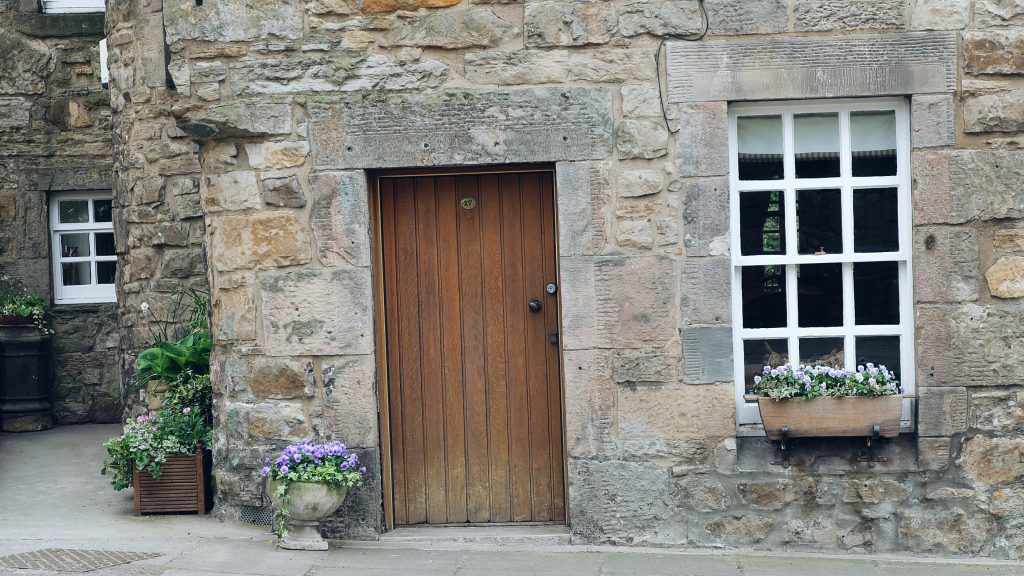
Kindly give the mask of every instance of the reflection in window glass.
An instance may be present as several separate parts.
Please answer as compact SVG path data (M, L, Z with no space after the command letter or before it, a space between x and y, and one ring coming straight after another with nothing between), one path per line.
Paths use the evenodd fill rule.
M852 154L852 175L856 177L881 176L897 175L896 140L896 123L895 110L884 111L862 111L850 112L850 130Z
M111 222L112 200L94 200L94 222Z
M864 336L856 338L856 363L861 366L870 362L876 365L883 365L889 370L896 373L896 378L899 379L901 372L900 349L900 336Z
M799 114L794 116L795 162L797 178L817 178L838 177L840 173L840 158L839 118L837 113L827 113L825 114Z
M89 204L88 200L64 200L59 202L59 222L63 224L84 223L89 223Z
M842 265L836 262L835 264L824 264L802 265L797 267L798 281L798 314L800 327L820 327L843 326L843 298Z
M740 195L741 254L748 255L785 254L784 201L784 193L780 191L762 192L745 192Z
M90 233L77 233L73 234L63 234L60 236L61 246L61 257L86 257L91 255L89 237Z
M87 285L91 284L91 262L75 262L73 263L64 263L61 265L62 273L62 284L65 286L70 286Z
M837 189L824 189L820 190L797 190L798 250L800 254L810 254L821 253L834 254L842 252L842 230L841 191Z
M114 284L114 282L116 271L116 261L101 261L97 263L97 284Z
M832 337L828 338L800 338L800 364L845 367L844 339L840 337Z
M879 189L855 189L853 195L854 223L854 248L856 252L882 252L899 250L898 201L898 188L881 188Z
M854 288L855 324L860 325L886 325L899 324L899 266L897 262L862 262L854 264L853 277Z
M751 116L737 118L738 173L739 180L778 180L784 178L783 150L783 124L781 116Z
M786 291L785 266L748 266L742 268L743 324L744 328L763 328L784 327L786 323Z
M788 343L787 339L760 339L756 340L747 340L743 341L744 355L744 381L746 388L746 393L753 394L753 377L762 374L764 366L776 367L789 362Z

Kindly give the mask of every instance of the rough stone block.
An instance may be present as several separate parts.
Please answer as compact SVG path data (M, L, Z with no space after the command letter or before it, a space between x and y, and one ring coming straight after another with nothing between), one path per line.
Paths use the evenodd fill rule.
M684 244L687 256L725 256L729 254L729 191L727 178L713 178L693 181L687 187L683 204L683 222Z
M675 158L677 171L680 176L715 176L728 174L728 111L726 102L706 102L678 106L678 121L679 130L676 134L676 145Z
M789 24L788 4L786 0L762 0L755 2L744 0L706 0L705 4L710 25L709 34L717 35L768 34L786 32Z
M463 0L363 0L360 8L362 12L370 14L386 12L393 12L398 10L409 11L414 11L420 8L440 8L458 4Z
M608 347L604 337L598 333L597 322L595 275L594 259L590 257L564 257L560 258L560 291L562 299L562 329L561 342L564 350L603 348Z
M955 144L955 111L953 97L949 95L913 95L911 115L912 147L917 148L951 146Z
M645 34L651 34L657 36L675 36L699 34L703 28L700 12L695 1L685 1L638 0L623 5L618 14L618 30L621 35L629 37Z
M763 510L779 510L794 502L812 503L818 494L818 488L813 478L808 478L795 481L788 479L769 481L739 482L736 487L737 492L744 503L755 508Z
M265 352L271 356L371 354L373 350L373 301L370 272L367 268L351 269L309 270L264 273L260 278L261 296L261 321Z
M970 399L969 427L1003 436L1021 436L1024 432L1024 390L1018 389L997 389L989 391L971 392Z
M945 388L921 387L917 389L918 405L918 434L925 437L934 436L946 437L966 431L967 427L968 405L968 398L967 389L963 387Z
M301 0L281 0L270 4L257 0L233 0L229 2L212 2L197 5L193 0L165 0L163 13L168 45L183 40L199 40L213 42L247 41L273 36L294 40L299 38L303 30L303 4Z
M1017 252L1024 252L1024 228L1008 228L1010 229L995 230L993 238L993 246L996 251L1000 253Z
M296 141L292 142L266 142L245 144L245 150L251 167L258 170L279 169L300 166L304 163L309 153L309 144L304 141Z
M1024 23L1024 5L1015 0L975 0L974 4L975 28L1019 27Z
M919 553L928 552L951 551L955 553L978 553L991 544L997 530L995 522L990 516L982 514L971 515L958 508L944 511L930 510L906 510L900 515L897 536L911 551Z
M905 22L906 0L798 0L794 6L794 28L798 31L856 30L873 29L903 29Z
M595 298L590 305L596 309L596 322L598 331L614 348L637 348L649 343L662 344L674 338L678 327L677 316L678 266L671 257L660 256L598 257L594 259Z
M614 457L618 452L616 392L615 385L612 379L608 353L604 351L584 350L568 350L564 352L566 412L566 450L569 458Z
M1024 156L1017 151L1007 150L958 150L950 156L950 173L952 188L955 192L954 214L967 219L973 218L986 219L1013 218L1024 218L1024 189L1017 184L1024 180Z
M632 388L618 387L618 432L623 455L634 458L668 457L686 459L693 449L693 444L699 444L706 459L710 456L706 448L708 440L715 441L735 434L735 405L733 387L727 383L712 386L694 387L674 386L638 387Z
M607 43L611 38L611 34L616 22L615 8L612 3L599 0L566 1L562 0L527 0L525 7L525 45L532 47L573 46Z
M665 468L650 462L611 460L600 461L571 458L569 462L568 473L570 524L576 534L591 540L605 540L612 539L647 542L678 542L682 540L685 518L675 505L676 495L669 473ZM622 513L627 510L643 510L642 514Z
M962 100L963 106L964 129L965 133L1015 132L1024 131L1024 90L1014 90L1001 93L964 96Z
M992 266L986 271L985 276L991 295L1000 298L1019 298L1024 297L1024 257L1016 256L1003 256Z
M343 440L346 444L354 446L373 446L379 443L377 386L376 381L376 363L373 355L324 358L320 362L321 381L324 389L324 415L325 425L330 432L331 437Z
M559 248L561 256L595 255L601 253L605 246L607 239L605 210L610 198L609 165L605 162L563 162L556 165L557 195L559 229Z
M624 171L620 171L618 181L618 195L620 198L625 197L638 197L652 195L661 192L664 188L665 172L658 170L628 170Z
M970 3L962 0L915 0L912 10L911 28L915 30L959 30L966 27L970 16Z
M687 384L710 384L718 382L731 382L733 378L733 359L732 330L731 326L685 326L682 330L683 362L683 382Z
M370 265L370 243L368 193L365 174L361 171L318 173L310 176L314 196L311 220L313 232L321 262L328 266L337 266L345 264L364 267Z
M953 93L956 87L957 38L954 32L907 32L866 36L828 36L691 42L669 42L668 47L669 102L720 101L869 96L923 93ZM830 5L844 4L850 7L835 10L835 18L862 9L864 2L840 2L833 0Z
M9 98L5 97L0 99L0 133L18 132L28 127L30 123L32 103L30 100L22 98Z
M313 398L316 394L316 384L311 361L300 358L276 358L264 356L244 356L242 357L229 357L225 360L222 373L225 379L228 396L234 399L250 402L263 402L279 400L300 400L304 398Z
M645 84L627 84L620 88L622 99L622 115L626 118L658 118L662 116L662 111L659 91L657 87Z
M420 17L402 21L386 32L380 45L385 47L404 46L451 49L495 46L518 35L520 30L498 16L490 9L473 9L448 10L432 12Z
M298 177L294 175L281 172L269 172L261 174L262 192L262 197L265 204L273 206L298 208L306 205L305 195Z
M914 276L915 296L918 302L952 302L977 300L980 289L980 274L978 269L980 253L980 247L977 232L971 228L917 227L914 232Z
M985 436L975 436L966 442L957 464L977 488L988 488L1011 485L1024 479L1024 468L1020 465L1024 460L1024 438L989 438Z
M261 442L284 442L293 443L312 436L311 420L301 404L293 401L275 401L255 404L233 404L226 408L228 422L238 422L239 429L237 438L257 440Z
M214 292L212 302L213 318L212 322L215 339L219 342L248 341L256 339L256 309L255 296L250 287L244 286L227 290L218 290Z
M1018 488L1011 488L1009 489L1000 489L993 492L991 498L990 510L993 515L1002 518L1017 518L1024 517L1024 489Z
M262 203L255 173L251 171L236 171L223 174L204 175L201 180L200 194L204 211L208 213L249 209L262 207ZM161 184L164 179L158 179Z
M949 438L918 438L918 455L920 468L923 470L943 470L947 468L949 463L950 449L950 442Z
M714 542L733 546L754 544L764 541L771 533L774 523L772 518L754 515L734 515L730 516L722 516L704 524L704 532L712 538Z
M1018 33L1008 33L992 31L965 33L963 41L964 71L969 74L1019 74L1024 73L1024 34Z
M466 78L476 84L520 85L573 82L616 83L632 81L655 80L653 57L649 50L631 49L600 49L581 52L562 50L521 50L510 52L493 51L470 53L465 56Z
M664 353L657 350L648 351L620 351L614 354L612 372L615 383L626 388L634 388L638 386L651 386L670 385L679 383L681 379L680 372L681 359L679 353Z
M713 478L705 477L690 477L676 482L681 504L700 512L709 512L725 510L731 506L731 499L722 483Z
M649 221L643 220L628 220L620 219L617 224L616 229L616 244L622 248L648 250L652 248L654 244L654 230L652 225Z
M261 100L263 101L242 101L208 106L183 115L178 122L181 129L196 139L201 140L223 139L236 137L241 138L288 135L292 132L292 110L290 101Z
M311 260L311 252L307 233L291 212L279 211L266 211L261 213L238 215L228 215L212 220L213 236L210 240L210 251L214 267L219 272L244 269L255 269L305 264Z
M5 33L0 39L0 53L5 55L0 64L0 94L41 94L45 89L45 82L47 74L53 69L54 63L51 59L51 54L46 44L39 40L25 38L19 35Z
M334 15L350 15L358 12L359 7L357 0L313 0L306 4L306 9L312 14L321 15L325 14ZM370 3L365 1L364 5Z
M493 164L524 162L603 159L611 153L611 93L604 89L578 88L534 88L536 89L480 91L449 90L427 94L414 93L397 95L372 94L309 102L310 127L315 165L319 168L375 168L426 165Z
M620 160L636 158L653 159L666 155L668 151L668 133L663 123L654 121L632 120L623 120L618 127L616 140Z
M729 258L687 258L682 264L681 311L683 325L706 324L712 325L729 324L731 317L731 297L732 267Z
M927 332L927 337L919 340L920 345L926 342L933 350L929 353L938 359L934 376L930 373L924 376L929 385L976 386L999 386L1024 381L1024 366L1018 360L1024 352L1024 328L1019 319L1019 309L1013 305L1006 306L965 304L948 310L945 328L940 325L935 344L928 342L934 337ZM937 349L944 344L951 350L943 356ZM943 329L949 334L948 341L942 333ZM940 372L941 360L945 360L945 365Z

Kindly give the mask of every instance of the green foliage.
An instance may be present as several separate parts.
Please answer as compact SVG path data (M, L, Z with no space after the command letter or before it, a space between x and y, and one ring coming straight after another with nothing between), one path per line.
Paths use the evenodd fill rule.
M136 359L136 375L134 383L125 393L129 395L139 390L150 380L158 380L169 385L176 382L187 382L192 376L208 374L212 343L208 323L208 295L193 288L181 289L173 296L168 321L161 321L152 313L148 304L144 303L142 309L153 318L149 325L155 341L154 346L143 350ZM156 325L160 330L152 331L152 325Z
M39 296L25 292L5 292L0 294L0 315L6 315L22 317L30 319L32 323L45 332L52 333L47 327L46 316L48 308L48 302Z
M779 400L788 398L801 397L809 399L817 397L878 396L903 394L895 374L882 365L876 366L871 363L856 366L856 370L849 370L833 366L793 366L786 364L777 367L763 366L763 373L754 377L754 391L759 395Z

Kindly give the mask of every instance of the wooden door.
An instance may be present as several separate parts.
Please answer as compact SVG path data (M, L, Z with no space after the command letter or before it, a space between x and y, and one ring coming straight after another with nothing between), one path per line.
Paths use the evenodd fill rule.
M565 521L561 392L559 362L554 199L552 171L513 173L487 173L440 176L382 176L377 179L381 258L383 271L385 361L389 431L394 525Z

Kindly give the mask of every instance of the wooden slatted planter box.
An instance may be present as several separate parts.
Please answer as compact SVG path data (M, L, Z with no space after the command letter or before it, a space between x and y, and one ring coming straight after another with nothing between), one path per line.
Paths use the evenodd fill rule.
M763 397L757 397L758 404L766 436L771 440L783 440L783 427L789 428L786 437L873 437L873 425L879 425L881 437L895 437L899 435L903 404L901 395L874 397L820 397L809 400L798 398L779 400Z
M157 482L147 470L134 470L134 512L136 516L150 513L187 512L205 515L210 505L210 454L208 450L196 450L195 455L170 455L162 465L160 478Z

